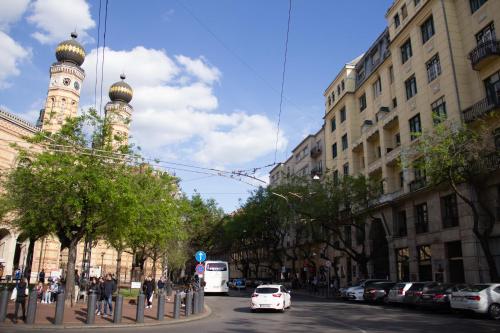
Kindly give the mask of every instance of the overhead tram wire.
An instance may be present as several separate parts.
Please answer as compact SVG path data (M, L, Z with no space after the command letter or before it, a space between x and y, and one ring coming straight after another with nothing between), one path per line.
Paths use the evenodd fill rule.
M102 0L99 0L99 5L98 24L97 39L96 58L95 75L94 96L94 108L97 109L97 95L98 75L99 54L100 38L100 34L101 14Z
M280 128L282 108L283 102L284 84L285 82L286 68L288 48L289 37L291 17L292 4L292 0L289 0L288 18L286 36L285 45L285 49L283 62L282 79L281 84L280 101L278 117L277 126L276 140L275 147L274 162L276 164L279 139Z
M99 112L100 116L102 116L102 112L103 92L103 88L104 68L105 54L106 42L107 26L108 8L109 0L106 0L105 9L104 27L103 42L102 59L101 68L101 72L100 93L100 101Z

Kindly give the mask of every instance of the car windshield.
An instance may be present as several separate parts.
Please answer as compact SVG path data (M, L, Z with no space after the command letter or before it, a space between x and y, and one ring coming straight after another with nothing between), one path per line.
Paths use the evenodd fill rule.
M271 294L276 293L280 290L278 288L264 287L262 288L257 288L256 291L257 294Z
M394 285L391 289L401 289L405 287L406 285L406 283L398 283Z
M440 293L448 291L448 292L452 289L453 285L437 285L439 286L435 286L429 289L428 293Z
M207 272L208 271L227 271L227 265L224 263L207 263L205 268Z
M413 291L416 290L422 290L424 288L425 284L423 283L414 283L410 288L409 290Z
M470 286L469 286L461 291L470 292L479 292L489 287L490 287L490 285L484 284L478 284Z

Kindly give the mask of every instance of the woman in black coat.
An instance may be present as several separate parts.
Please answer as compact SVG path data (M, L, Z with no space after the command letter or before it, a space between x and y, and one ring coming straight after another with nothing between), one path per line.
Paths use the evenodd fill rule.
M18 315L20 305L22 309L22 320L25 321L26 319L26 296L28 288L27 278L23 278L20 283L16 286L17 298L16 296L15 307L15 311L14 322L17 323L19 317Z

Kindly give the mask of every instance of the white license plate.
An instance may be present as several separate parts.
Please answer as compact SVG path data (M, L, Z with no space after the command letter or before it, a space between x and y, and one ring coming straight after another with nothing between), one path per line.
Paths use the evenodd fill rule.
M260 307L263 308L269 308L272 306L268 304L261 304Z

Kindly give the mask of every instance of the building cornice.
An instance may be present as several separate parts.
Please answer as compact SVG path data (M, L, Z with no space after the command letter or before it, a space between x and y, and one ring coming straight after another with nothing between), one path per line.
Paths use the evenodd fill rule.
M2 119L15 125L20 127L25 130L34 134L40 131L40 128L37 127L25 120L15 115L0 109L0 119Z

